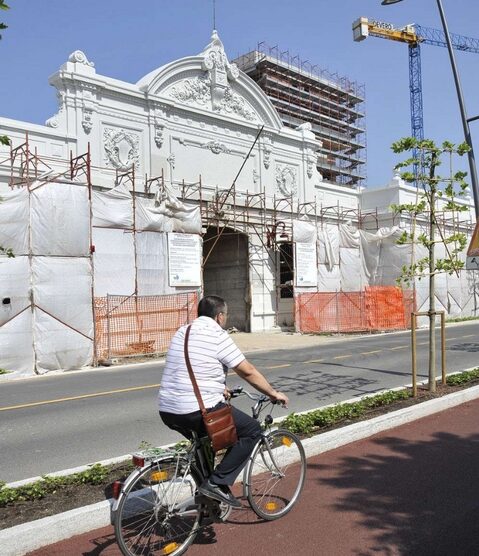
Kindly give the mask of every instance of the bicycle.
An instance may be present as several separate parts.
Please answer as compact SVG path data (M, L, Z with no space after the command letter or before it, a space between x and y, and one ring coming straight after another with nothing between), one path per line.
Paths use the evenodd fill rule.
M191 441L183 441L173 448L147 450L133 455L133 462L137 468L129 476L124 483L115 482L114 487L115 502L112 509L116 540L124 556L168 555L179 556L187 550L202 527L217 521L226 521L231 511L231 507L201 495L197 491L198 486L210 475L215 465L215 456L208 438L194 434ZM262 426L263 432L246 465L243 474L243 493L253 511L264 520L278 519L290 511L297 501L304 485L306 469L306 457L301 441L296 435L286 430L272 428L273 417L268 412ZM257 403L252 408L253 418L259 419L260 415L271 402L267 396L244 391L241 386L230 391L232 399L244 394Z

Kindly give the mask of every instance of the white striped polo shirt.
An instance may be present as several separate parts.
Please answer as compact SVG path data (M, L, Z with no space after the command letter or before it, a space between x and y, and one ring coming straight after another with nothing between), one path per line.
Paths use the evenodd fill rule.
M211 408L224 399L223 395L227 369L235 367L244 360L244 356L227 333L216 321L209 317L201 316L193 322L189 337L188 346L189 358L206 408ZM176 332L171 342L167 353L165 367L158 396L159 410L179 415L197 411L199 407L187 369L184 354L184 341L187 325L184 325Z

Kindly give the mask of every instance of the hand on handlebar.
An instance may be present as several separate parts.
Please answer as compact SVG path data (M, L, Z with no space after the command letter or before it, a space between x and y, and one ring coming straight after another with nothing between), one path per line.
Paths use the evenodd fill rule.
M276 391L275 391L274 395L270 396L269 396L272 402L275 403L279 404L287 408L289 402L289 398L284 394L282 392Z

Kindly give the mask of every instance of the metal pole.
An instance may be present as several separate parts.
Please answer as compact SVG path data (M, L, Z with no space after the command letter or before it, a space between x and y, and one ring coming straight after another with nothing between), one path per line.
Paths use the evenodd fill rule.
M413 397L417 397L417 383L416 354L416 348L417 344L416 335L416 320L417 318L415 313L411 313L411 341L412 351L411 349L412 357L412 389Z
M474 154L472 140L464 103L463 95L453 49L441 0L437 0L437 4L439 11L446 41L455 82L456 89L464 132L465 139L470 148L468 156L474 202L476 219L479 219L479 188Z
M441 311L441 354L441 359L442 381L442 385L446 385L446 359L445 336L445 312Z

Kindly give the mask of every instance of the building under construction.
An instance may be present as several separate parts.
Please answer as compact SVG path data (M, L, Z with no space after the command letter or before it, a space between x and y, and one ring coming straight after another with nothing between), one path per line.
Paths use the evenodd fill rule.
M49 80L57 90L60 108L43 126L0 117L0 129L11 138L11 147L0 146L0 246L16 257L0 256L0 367L22 376L85 366L115 358L164 352L175 329L194 318L199 295L218 294L228 301L229 325L243 331L260 332L293 327L300 332L343 332L408 328L411 309L424 307L428 298L426 281L415 283L411 291L395 287L401 267L424 254L410 245L397 246L401 216L390 212L390 205L413 200L417 192L399 180L380 190L359 189L359 167L340 168L349 160L337 158L326 168L324 155L335 146L343 153L356 148L351 124L344 126L345 141L334 143L341 131L318 121L312 110L305 122L289 120L287 127L263 89L228 59L216 31L202 53L166 64L132 84L100 75L82 51L75 51ZM479 285L473 273L465 271L452 276L442 275L436 298L451 317L479 314ZM335 101L338 107L363 98L342 85L344 102ZM315 87L332 95L334 86L316 82ZM467 229L468 223L448 222L445 227ZM320 130L322 144L312 129ZM317 152L326 147L319 162Z
M314 134L322 143L318 157L317 166L325 181L352 187L362 186L365 179L366 147L365 120L365 86L318 68L307 61L301 61L298 56L293 56L287 51L280 51L277 46L272 48L263 43L259 43L257 49L237 58L234 62L263 89L277 110L285 126L295 128L306 122L311 123Z

